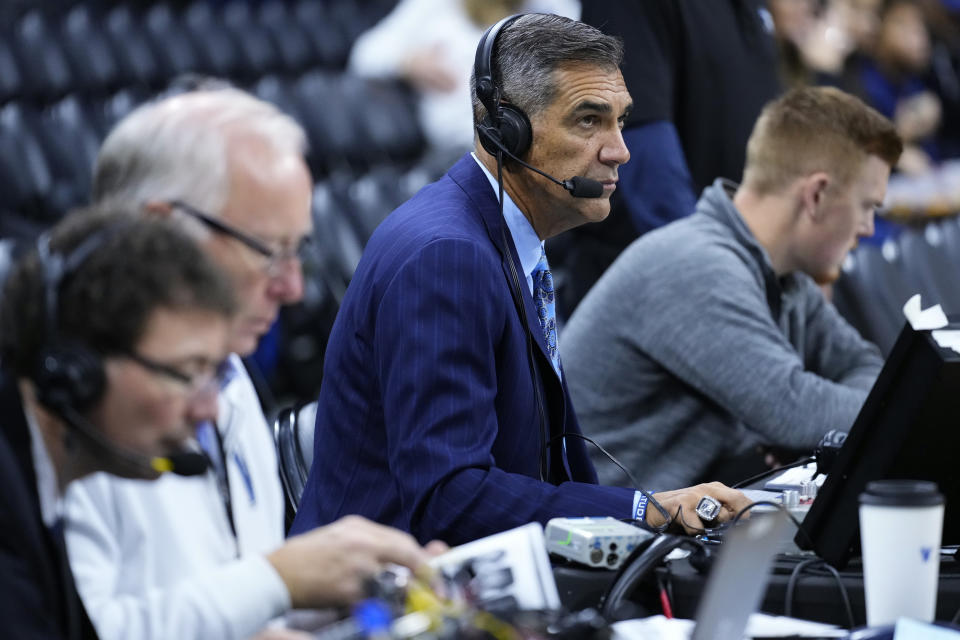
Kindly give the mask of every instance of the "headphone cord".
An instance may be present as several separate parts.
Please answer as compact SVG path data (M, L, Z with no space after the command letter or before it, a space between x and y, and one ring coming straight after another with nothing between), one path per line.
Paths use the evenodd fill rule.
M520 280L509 247L506 231L506 221L503 215L504 207L503 168L503 154L501 149L496 155L497 163L498 201L501 223L501 233L504 246L504 257L508 264L513 282L512 294L522 320L526 340L528 363L533 383L534 396L538 414L541 446L539 454L539 472L541 481L548 481L547 444L547 435L546 418L539 375L537 373L532 338L527 314L523 301Z
M665 531L672 523L674 519L664 507L655 499L651 493L644 489L628 469L603 447L592 439L580 433L568 432L564 432L551 438L545 447L549 449L556 440L564 438L568 436L578 438L587 442L593 445L626 475L631 484L631 488L639 492L646 497L649 504L655 507L664 519L664 524L657 527L650 527L656 532L661 533Z

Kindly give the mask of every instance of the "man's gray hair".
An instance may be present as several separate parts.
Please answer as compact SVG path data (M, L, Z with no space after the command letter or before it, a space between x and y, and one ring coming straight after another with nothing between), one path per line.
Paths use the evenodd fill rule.
M232 145L241 141L255 141L279 153L306 154L307 138L301 126L273 105L233 87L187 92L145 104L132 112L115 126L102 145L95 166L93 184L93 202L123 201L139 207L150 201L182 200L212 215L219 215L227 201L229 188L228 157Z
M556 87L554 72L564 65L582 64L612 71L618 68L623 56L623 45L620 38L604 34L594 27L561 16L546 14L527 14L517 19L500 32L493 50L492 73L494 81L501 90L501 100L522 109L531 119L548 107L555 97ZM487 111L476 97L474 77L471 82L475 125L487 115Z

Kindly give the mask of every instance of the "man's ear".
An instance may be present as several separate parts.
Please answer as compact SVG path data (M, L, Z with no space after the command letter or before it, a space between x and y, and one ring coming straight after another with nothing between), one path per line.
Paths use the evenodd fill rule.
M819 221L822 217L826 190L831 183L831 177L825 172L815 172L805 177L802 182L800 190L801 206L802 211L811 216L812 220Z
M172 205L168 201L154 200L149 200L143 204L143 211L147 214L157 216L163 218L169 217L173 211Z

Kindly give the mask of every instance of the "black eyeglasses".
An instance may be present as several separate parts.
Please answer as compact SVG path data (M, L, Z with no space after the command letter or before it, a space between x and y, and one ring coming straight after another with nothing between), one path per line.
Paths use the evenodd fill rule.
M219 388L227 376L230 366L226 360L212 368L196 374L188 374L171 365L155 361L132 351L122 353L122 355L143 367L147 370L180 384L192 393L208 388Z
M238 241L262 257L265 261L264 271L272 278L280 274L285 263L295 259L301 260L311 241L309 236L302 237L296 246L278 250L270 247L262 241L184 202L177 200L169 201L170 206L176 208L196 219L212 230L230 237Z

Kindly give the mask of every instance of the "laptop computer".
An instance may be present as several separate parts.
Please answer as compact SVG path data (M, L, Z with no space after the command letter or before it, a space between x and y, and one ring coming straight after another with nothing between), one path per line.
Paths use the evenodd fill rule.
M727 532L703 591L694 621L680 620L667 620L660 616L638 620L621 621L613 625L616 640L671 638L689 638L693 640L743 640L749 622L752 629L757 622L772 628L782 626L776 623L791 620L767 616L751 617L758 607L768 579L772 560L790 538L794 526L781 510L769 513L757 514L748 521ZM836 629L830 625L794 622L816 628L817 637L834 636L825 629ZM763 632L762 636L782 636L780 632Z
M794 526L783 512L778 510L774 513L756 515L744 524L734 528L725 535L723 544L709 576L698 606L691 640L739 640L743 638L749 617L758 607L768 580L772 560L788 538Z

